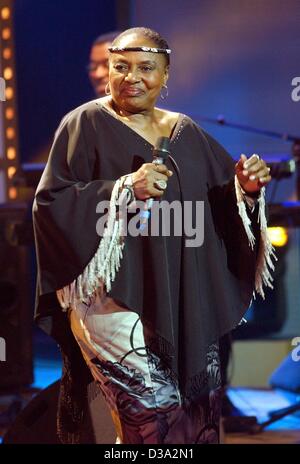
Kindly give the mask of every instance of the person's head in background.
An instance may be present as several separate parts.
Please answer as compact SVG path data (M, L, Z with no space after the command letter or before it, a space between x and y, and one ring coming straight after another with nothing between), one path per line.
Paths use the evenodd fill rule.
M103 97L105 94L105 87L108 81L108 59L109 53L108 48L116 37L120 34L120 31L113 31L99 36L95 39L91 47L89 59L88 70L89 79L97 97Z

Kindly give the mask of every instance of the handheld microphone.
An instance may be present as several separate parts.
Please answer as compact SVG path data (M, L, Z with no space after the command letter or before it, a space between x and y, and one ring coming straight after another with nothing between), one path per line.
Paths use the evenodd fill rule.
M165 163L167 159L170 154L170 138L162 136L158 138L154 147L153 152L153 159L152 163L158 165L166 164ZM148 220L150 216L150 210L153 204L154 198L149 198L143 203L145 204L144 208L140 213L140 221L139 230L144 230L146 226Z

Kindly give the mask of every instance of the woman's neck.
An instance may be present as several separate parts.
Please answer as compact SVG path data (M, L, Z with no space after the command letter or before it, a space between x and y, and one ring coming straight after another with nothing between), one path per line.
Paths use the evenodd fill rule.
M116 103L112 99L108 101L110 107L119 118L130 123L142 126L148 126L159 122L157 111L154 107L137 112L132 112L116 105Z

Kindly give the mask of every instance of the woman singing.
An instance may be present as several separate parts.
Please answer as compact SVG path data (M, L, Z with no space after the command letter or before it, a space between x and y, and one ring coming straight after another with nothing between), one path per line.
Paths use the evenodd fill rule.
M109 79L105 97L86 103L65 116L57 130L47 165L37 190L33 210L38 267L36 320L60 342L64 363L59 410L58 432L62 442L85 442L84 420L87 401L87 385L93 380L110 408L119 442L126 444L173 444L218 443L221 396L218 340L241 322L255 291L263 295L263 285L271 286L272 250L266 231L264 187L271 179L265 162L257 155L241 156L236 164L223 147L186 115L161 109L157 105L158 99L167 95L171 51L166 41L155 31L145 28L133 28L122 33L111 43L109 63ZM135 215L132 208L139 201L146 207L150 198L157 204L175 204L181 208L173 214L169 233L152 234L146 223L148 233L124 234L124 228ZM153 150L159 137L169 137L168 156L163 164L153 163ZM187 232L194 228L196 235L202 227L203 241L193 242ZM201 222L197 216L197 208L189 215L185 206L202 205ZM125 221L120 211L120 197L129 208ZM174 232L179 223L184 226L180 234ZM104 217L105 227L99 225Z

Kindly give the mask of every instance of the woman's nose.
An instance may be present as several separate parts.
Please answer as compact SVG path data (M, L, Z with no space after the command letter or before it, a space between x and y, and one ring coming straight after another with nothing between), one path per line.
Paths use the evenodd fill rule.
M138 82L140 80L140 76L138 72L136 71L131 71L126 75L125 80L129 82Z

